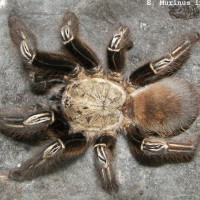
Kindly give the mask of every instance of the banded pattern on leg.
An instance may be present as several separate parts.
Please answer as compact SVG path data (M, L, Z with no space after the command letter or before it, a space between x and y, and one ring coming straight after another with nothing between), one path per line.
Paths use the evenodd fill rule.
M182 36L178 44L173 47L168 53L162 56L157 59L151 60L147 62L143 63L139 63L137 69L130 74L129 78L130 82L134 85L144 85L150 82L156 81L157 80L163 77L171 75L181 68L182 65L189 57L191 49L195 42L196 42L200 39L199 33L194 32L190 32Z
M26 59L23 61L27 62L27 60L30 61L34 55L35 50L36 52L37 43L35 35L31 32L17 15L15 11L12 11L9 16L8 19L8 23L10 34L12 41L16 46L18 48L20 55L22 51L22 58ZM20 50L24 49L23 50L23 51Z
M107 132L98 138L94 146L95 154L95 166L97 170L97 172L100 178L102 185L103 188L109 192L111 191L118 190L118 183L116 177L115 171L114 171L112 166L113 152L115 147L116 139L112 134Z
M74 133L76 134L69 135L65 137L54 139L46 142L38 151L34 156L21 164L18 168L11 170L9 174L9 178L14 180L19 181L29 180L53 170L54 169L60 165L64 159L69 158L76 156L77 156L83 153L87 150L88 144L86 138L80 133Z
M152 160L152 158L154 162L158 162L163 161L163 159L167 160L168 161L185 161L192 158L193 157L198 146L198 144L200 140L200 134L198 133L193 134L192 136L188 136L185 140L179 141L172 141L168 139L165 139L153 136L150 136L139 128L131 125L130 126L126 128L127 134L127 138L129 145L131 151L135 157L139 160Z
M74 59L66 54L60 53L54 53L42 51L37 50L37 43L35 35L30 31L22 21L16 14L17 13L12 12L9 17L8 22L10 33L11 38L18 50L20 55L22 58L27 70L28 70L31 78L31 85L36 93L43 93L53 85L63 80L65 75L69 75L74 76L79 72L79 66L74 60ZM52 80L46 80L46 78L49 73ZM39 82L38 79L42 79Z
M131 38L130 29L126 26L122 26L122 25L117 29L108 45L107 52L107 54L108 66L112 73L113 72L121 72L123 69L125 65L126 53L126 51L132 47L133 43Z
M198 133L197 133L192 136L190 136L184 140L179 142L175 141L169 141L161 138L151 137L145 138L142 142L141 147L141 151L143 151L145 155L150 156L154 156L168 159L169 160L183 161L186 160L191 159L194 155L197 148L198 144L200 140L200 134Z
M88 73L94 73L99 71L101 67L100 61L96 54L89 46L80 39L78 35L79 29L79 22L77 17L74 13L70 12L66 12L64 15L62 24L61 33L61 34L65 48L77 58L78 61L79 59L81 63Z
M0 118L0 130L5 133L5 134L14 138L19 138L24 139L33 137L36 133L40 132L45 129L51 124L54 122L54 114L52 111L44 109L40 106L36 106L32 107L26 107L19 109L6 109L1 111Z
M29 159L21 164L15 169L11 170L9 174L9 178L17 181L21 181L28 180L32 179L49 171L49 170L58 166L64 157L63 153L65 148L64 142L59 139L55 139L57 140L53 140L46 142L46 144L42 146L40 150L39 149L37 153L35 153L34 157Z

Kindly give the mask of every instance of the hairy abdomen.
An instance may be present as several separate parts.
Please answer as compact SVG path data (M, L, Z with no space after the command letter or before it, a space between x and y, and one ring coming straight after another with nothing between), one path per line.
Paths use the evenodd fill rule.
M132 111L129 115L134 121L140 127L145 130L162 135L162 134L167 135L175 134L175 132L182 130L189 127L197 117L199 110L199 102L197 93L189 82L182 80L178 78L167 78L155 83L151 84L141 89L137 90L132 94L128 104L131 106L132 104Z

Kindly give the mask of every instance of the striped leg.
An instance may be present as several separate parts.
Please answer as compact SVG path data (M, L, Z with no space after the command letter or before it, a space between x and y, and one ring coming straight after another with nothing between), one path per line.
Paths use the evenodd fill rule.
M108 45L107 52L107 54L108 66L111 72L116 72L114 73L120 72L124 69L126 56L126 51L132 47L133 43L131 37L130 31L128 27L126 26L122 26L122 25L117 29Z
M114 137L112 132L106 132L98 138L94 146L95 154L95 164L97 171L98 175L100 178L102 185L103 188L109 192L118 189L118 185L116 177L115 172L112 165L113 156L116 140L116 138Z
M17 13L12 12L9 17L8 22L10 34L12 40L16 46L23 61L29 73L31 85L36 93L44 93L48 89L54 84L59 83L63 81L65 75L75 75L79 70L79 66L74 60L74 59L67 55L62 53L54 53L41 51L37 50L37 43L35 35L30 31L22 21L16 14Z
M167 139L160 138L152 136L149 136L142 131L138 128L133 126L131 126L126 129L127 131L127 137L131 151L136 158L140 159L151 158L149 159L156 158L157 161L161 160L162 161L163 159L175 161L182 161L190 159L194 156L196 150L199 142L200 140L200 134L198 133L195 134L189 137L182 141L170 141Z
M37 133L43 131L55 121L54 114L55 113L47 109L45 109L38 105L39 106L26 107L19 109L9 109L1 110L0 119L0 130L7 135L14 138L19 139L30 139L34 138Z
M195 42L199 40L199 34L195 32L191 32L182 36L180 40L177 45L174 46L171 51L170 51L166 54L162 56L157 59L151 60L147 62L141 63L143 64L138 63L138 68L130 74L129 79L132 84L140 86L160 79L163 77L171 75L181 68L182 65L189 57L191 49Z
M142 141L141 147L141 151L142 151L146 154L144 155L153 156L157 156L164 157L174 160L172 159L178 160L182 160L191 158L194 154L198 144L200 137L200 136L198 133L196 136L190 137L185 140L181 142L168 141L164 139L154 137L150 137L146 138Z
M83 135L82 133L74 133L74 134L59 138L48 141L42 146L40 148L34 155L34 156L21 164L16 168L10 171L9 176L9 178L18 181L30 180L38 176L43 175L50 171L57 169L57 167L61 164L64 159L74 157L79 155L83 153L87 150L88 144L86 139Z
M70 12L66 12L64 15L63 20L61 31L61 34L65 48L76 57L79 62L80 60L81 65L85 68L88 73L95 73L99 71L101 67L100 61L95 52L85 43L80 39L78 35L79 29L79 22L77 17L74 13Z

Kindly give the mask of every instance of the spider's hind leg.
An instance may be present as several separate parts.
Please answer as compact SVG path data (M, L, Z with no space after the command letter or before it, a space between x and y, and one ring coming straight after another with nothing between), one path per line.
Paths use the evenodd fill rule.
M79 155L84 153L87 150L88 144L87 140L84 135L80 132L81 133L75 133L68 135L64 135L64 134L58 138L55 138L47 142L41 146L39 150L35 153L33 157L22 163L18 168L11 170L9 174L9 178L14 180L19 181L29 180L41 175L42 175L58 167L65 158L71 158Z
M153 59L147 62L139 63L137 69L131 72L129 77L129 81L134 85L139 86L143 85L142 86L147 84L158 80L164 77L169 76L173 74L182 67L182 64L189 58L191 49L196 41L198 41L200 37L199 33L194 32L190 32L181 36L178 40L178 41L169 52L161 56L156 59Z
M159 163L159 159L160 157L161 161L164 159L172 161L182 161L190 159L194 156L200 140L200 134L198 133L197 133L192 136L188 136L185 140L179 141L172 141L168 139L165 139L160 137L150 136L139 128L131 125L127 129L126 127L127 134L127 138L130 148L131 151L136 158L141 159L149 158L151 159L155 158Z
M116 143L116 139L112 132L109 132L107 131L97 139L95 145L94 144L95 156L95 166L97 170L98 175L100 178L102 185L103 188L108 191L108 192L113 191L118 189L118 183L117 181L115 172L113 168L112 163L115 145Z
M74 13L70 12L66 12L64 15L62 25L61 32L62 40L63 38L63 43L66 49L77 58L77 59L86 70L88 73L92 74L98 72L101 68L100 60L99 59L94 51L84 42L80 39L78 34L79 30L79 21L77 17Z
M50 139L43 144L34 154L31 158L21 164L20 167L14 169L10 171L9 175L10 179L14 180L19 181L29 180L46 173L58 168L64 159L76 157L84 153L87 149L89 145L89 140L85 134L85 133L81 131L74 133L69 134L69 126L67 122L63 119L61 115L55 112L55 118L54 122L49 125L42 133L47 135Z
M66 54L62 53L54 53L37 50L37 43L35 35L30 31L22 21L16 14L16 13L12 11L8 19L8 24L11 38L13 42L16 46L29 74L32 88L37 93L44 93L48 89L54 84L59 83L63 81L65 75L72 75L72 76L77 74L79 70L79 66L74 60L74 59Z

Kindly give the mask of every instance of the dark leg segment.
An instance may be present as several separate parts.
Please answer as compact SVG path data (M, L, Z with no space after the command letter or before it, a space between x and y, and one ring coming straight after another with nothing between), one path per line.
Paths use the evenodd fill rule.
M62 142L60 139L54 140L46 142L46 144L42 146L40 150L35 154L33 158L29 159L23 163L17 168L9 172L9 178L17 181L21 181L29 179L32 179L37 176L48 171L52 168L58 166L60 163L63 157L64 148L65 148L63 141Z
M138 64L138 68L130 74L129 78L130 82L134 85L144 85L150 82L156 81L157 80L163 77L171 75L181 68L182 64L189 58L189 56L191 49L195 42L199 40L199 34L195 32L190 32L190 33L183 35L178 44L175 47L174 46L170 52L164 55L157 59L151 60L148 62L142 64Z
M187 159L191 158L194 154L200 138L200 135L198 134L192 137L188 138L184 141L183 142L179 142L167 141L163 139L154 137L145 138L142 143L141 145L141 149L146 155L150 156L154 156L167 157L165 158L180 160Z
M47 52L39 51L37 49L36 39L34 35L25 25L21 20L15 13L11 13L9 17L8 23L10 31L10 35L12 40L16 46L19 51L20 55L22 58L27 70L30 72L31 79L34 90L38 91L38 93L43 92L50 88L54 84L62 81L65 75L71 75L73 76L79 72L79 66L71 57L66 54L58 53L51 53ZM45 80L45 78L42 78L42 81L37 81L38 77L47 77L50 73L52 80Z
M40 69L51 70L57 71L58 72L62 72L67 74L74 75L78 72L78 67L79 67L75 61L70 57L69 58L66 54L60 53L53 53L41 51L34 50L36 51L32 52L31 52L30 48L27 43L26 39L24 40L23 40L20 46L21 55L26 59L26 62Z
M69 158L80 155L86 151L88 146L86 138L80 133L69 135L68 136L56 139L46 142L41 148L34 156L34 157L29 159L23 163L17 168L11 171L10 170L9 178L18 181L30 180L40 175L42 175L50 171L59 165L65 158Z
M196 149L200 140L200 134L198 133L194 134L194 135L189 137L183 141L179 142L169 141L168 140L152 136L149 136L142 131L138 128L133 126L131 126L126 129L127 131L127 137L130 147L132 154L138 158L146 157L155 158L162 159L180 161L187 160L193 157Z
M107 133L105 134L104 134L98 138L94 146L95 152L95 165L97 169L97 171L102 183L102 186L105 190L110 191L117 190L118 188L118 184L117 182L115 173L112 167L113 152L115 147L116 139L112 134L113 133Z
M64 137L62 137L62 141L63 140L65 145L65 149L64 154L66 158L70 158L78 156L84 153L87 149L89 145L87 138L85 137L83 132L82 132L74 134L74 133Z
M109 69L113 72L121 72L125 65L126 51L131 48L133 43L131 39L130 32L129 28L126 26L120 26L114 34L108 46L107 53L108 65Z
M6 110L2 110L0 116L0 130L6 134L14 138L28 139L34 137L36 133L40 132L45 129L51 124L54 122L54 114L53 112L46 109L44 109L40 106L33 106L35 107L30 107L18 109Z
M37 52L32 62L32 65L37 67L39 68L43 68L47 70L49 69L54 70L58 71L57 72L61 71L59 72L67 73L72 75L77 73L78 69L78 66L76 62L74 62L72 58L68 57L64 54L58 54L46 52L40 52L42 51L38 52Z
M36 70L35 67L30 68L28 70L28 74L30 78L30 83L32 91L37 94L43 94L48 90L54 86L54 85L57 86L58 84L62 86L65 85L65 82L63 74L57 73L56 73L52 71Z
M64 84L65 82L64 77L65 79L65 75L75 76L79 71L79 65L75 62L71 59L73 58L68 57L64 54L59 54L44 52L37 52L32 62L32 67L29 66L28 68L32 90L36 93L38 94L42 94L44 93L54 85L59 84Z
M97 56L90 47L81 40L78 35L79 28L79 24L78 19L75 14L70 12L66 12L63 18L63 22L61 30L61 37L62 35L63 42L67 50L75 56L81 63L88 73L94 73L100 70L100 62Z
M9 24L10 34L12 40L20 51L20 54L24 60L25 64L30 64L39 68L50 69L57 71L60 71L65 72L71 74L75 74L77 70L77 63L74 62L72 58L69 57L64 54L60 54L45 52L39 51L37 50L36 39L34 35L25 25L21 20L20 18L15 15L15 13L11 13L9 17L8 24Z
M126 128L126 133L127 131L126 137L132 154L137 158L141 158L145 155L144 154L140 149L143 139L148 136L147 135L137 127L135 126L130 125L130 126Z

